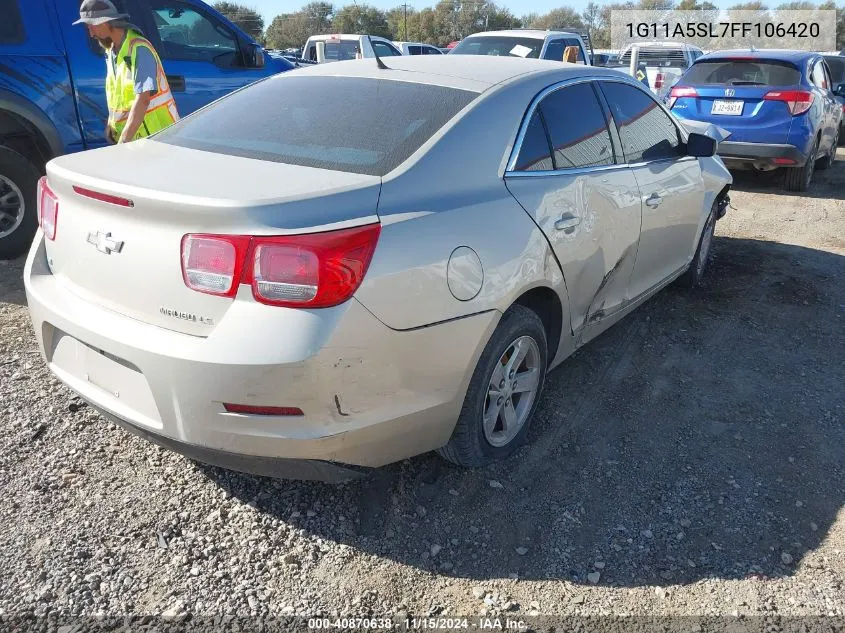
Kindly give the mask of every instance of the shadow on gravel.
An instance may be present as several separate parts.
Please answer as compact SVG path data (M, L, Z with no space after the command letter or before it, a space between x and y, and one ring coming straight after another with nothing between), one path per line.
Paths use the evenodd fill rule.
M782 168L769 172L757 172L749 170L737 170L731 172L734 178L732 189L752 193L776 194L791 197L811 198L833 200L845 200L845 151L840 147L837 160L829 170L816 170L809 188L807 192L797 192L787 191L784 186L784 176Z
M0 303L8 303L22 306L26 305L26 298L23 280L23 271L25 263L25 256L14 260L0 260Z
M551 373L528 444L509 460L481 471L461 471L430 454L376 471L365 481L338 487L304 482L275 482L203 466L204 473L239 498L311 535L352 546L362 552L442 574L481 580L517 575L524 579L565 579L583 583L631 586L696 582L708 578L737 579L751 576L786 576L826 535L845 499L845 363L845 287L845 256L776 243L718 237L711 269L700 292L668 289Z

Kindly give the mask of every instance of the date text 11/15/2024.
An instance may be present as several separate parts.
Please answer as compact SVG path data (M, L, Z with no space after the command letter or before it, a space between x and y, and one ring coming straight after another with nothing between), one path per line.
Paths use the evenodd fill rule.
M626 27L629 37L650 38L702 38L761 37L775 38L791 37L798 38L817 38L820 34L820 27L818 23L782 23L764 22L760 23L740 22L719 22L715 23L703 22L675 23L644 23L626 23Z

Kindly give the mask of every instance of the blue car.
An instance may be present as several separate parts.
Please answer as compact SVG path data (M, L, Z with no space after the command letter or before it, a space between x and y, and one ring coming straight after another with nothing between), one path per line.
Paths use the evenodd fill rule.
M106 61L101 46L88 37L85 27L71 25L79 16L80 0L0 0L0 260L25 253L37 228L36 195L37 182L49 160L60 155L106 145L104 130L108 113L105 94ZM185 116L216 99L257 80L295 68L288 60L270 55L237 26L202 0L114 0L114 4L152 41L158 51L180 114Z
M710 53L699 58L684 74L671 92L667 104L677 117L712 123L730 132L728 139L720 144L718 153L729 168L765 171L784 168L786 190L805 191L811 182L815 168L828 169L835 159L842 110L836 101L830 71L823 55L815 53L780 50L734 50Z

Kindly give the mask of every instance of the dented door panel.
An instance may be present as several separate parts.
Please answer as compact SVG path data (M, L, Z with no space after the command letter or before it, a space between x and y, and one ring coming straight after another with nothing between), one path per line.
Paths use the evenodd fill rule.
M641 219L641 202L637 183L630 169L625 166L611 166L536 175L511 173L506 180L510 191L547 237L562 268L569 295L573 333L578 334L588 323L600 320L622 308L636 259Z
M632 300L647 292L690 263L696 250L704 205L704 185L698 159L690 157L631 166L642 196L642 227L636 265L628 293L627 299Z

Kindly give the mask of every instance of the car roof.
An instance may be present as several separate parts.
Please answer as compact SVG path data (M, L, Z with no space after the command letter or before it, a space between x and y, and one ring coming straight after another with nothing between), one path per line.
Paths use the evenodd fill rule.
M495 36L518 37L533 39L544 39L550 36L564 35L571 36L578 36L578 34L570 31L550 31L535 29L512 29L510 30L488 31L475 33L467 37L486 37Z
M719 59L727 59L739 57L752 59L789 61L795 63L799 63L813 58L820 55L814 52L776 49L764 49L760 50L752 49L737 49L733 50L715 51L707 54L699 58L696 63L703 61Z
M526 80L545 73L554 74L554 80L558 81L585 76L605 76L631 78L617 70L558 61L491 56L449 55L445 56L397 56L381 59L390 70L380 70L374 59L352 60L316 65L296 70L296 74L305 73L326 76L360 77L397 80L450 87L478 92L483 92L496 85L510 81ZM277 76L285 77L286 73Z
M367 35L355 34L350 34L327 34L313 35L308 38L309 41L340 40L359 40L368 37ZM386 38L378 36L370 36L373 40L388 41L391 41Z

